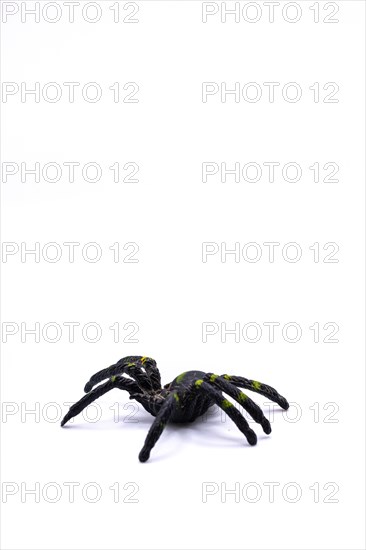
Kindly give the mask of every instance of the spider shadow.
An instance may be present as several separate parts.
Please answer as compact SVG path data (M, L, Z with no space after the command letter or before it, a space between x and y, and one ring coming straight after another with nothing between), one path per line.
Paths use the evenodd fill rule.
M141 429L148 429L155 419L146 411L140 409L137 417L130 416L127 414L122 418L115 418L112 413L108 418L103 418L93 421L87 420L84 418L79 418L75 417L74 422L69 421L62 429L68 429L85 431L92 430L94 431L99 430L103 430L126 429L127 426L141 427Z
M220 445L220 442L225 442L225 446L232 447L245 444L245 446L252 447L248 442L244 435L230 419L227 419L223 422L218 419L216 422L212 422L206 421L202 418L197 418L188 428L192 425L192 431L193 439L197 439L205 444L205 446L211 446L209 447ZM250 427L256 432L258 440L264 440L268 439L268 435L263 432L262 427L258 424L253 422L249 422Z
M164 460L177 454L181 451L181 445L188 444L198 445L204 448L234 448L239 446L252 447L247 441L245 437L231 420L226 416L224 422L219 412L207 416L203 415L192 422L176 423L169 422L166 427L158 443L158 447L149 459L149 463ZM140 431L145 437L155 418L143 408L139 407L137 416L126 413L123 418L116 418L112 413L106 417L93 422L80 418L78 423L66 424L64 428L84 431L93 430L102 430L107 431L131 429ZM270 440L270 436L264 434L260 425L247 418L250 426L256 433L258 441L262 446L265 440ZM274 418L283 413L282 409L273 409ZM163 444L165 439L166 448Z
M248 443L246 438L231 421L223 422L216 423L205 421L200 417L193 422L179 423L168 423L161 438L158 443L158 448L151 455L148 463L153 463L165 460L181 452L181 445L190 444L199 445L205 448L217 448L254 447ZM263 433L260 425L252 423L251 426L256 432L258 441L262 445L265 440L269 440L269 436ZM165 446L163 444L163 438L166 443L172 443Z

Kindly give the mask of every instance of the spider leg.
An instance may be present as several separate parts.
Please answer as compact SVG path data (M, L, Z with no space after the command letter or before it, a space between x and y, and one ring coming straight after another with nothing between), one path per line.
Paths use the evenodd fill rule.
M161 389L161 378L159 370L156 365L156 361L151 358L147 357L142 357L141 362L152 384L153 389L157 390Z
M207 382L216 386L230 396L246 410L254 420L262 426L264 432L267 434L271 433L271 427L270 423L263 413L259 406L244 393L238 390L234 385L218 375L210 373L208 373L205 378Z
M178 393L175 392L167 397L149 430L148 434L147 434L144 445L139 454L139 459L141 462L145 462L149 459L150 453L152 449L160 437L172 413L174 408L179 401Z
M79 401L72 405L67 413L61 422L61 426L64 426L69 420L77 415L91 403L104 394L114 388L117 388L127 390L131 395L131 392L139 392L139 388L135 382L127 378L113 376L111 379L95 388L87 394L82 397Z
M89 392L95 385L107 378L125 373L132 377L139 385L143 389L148 390L152 388L152 384L147 374L142 369L140 365L143 357L139 356L128 356L121 359L116 363L94 374L86 384L84 390L85 392Z
M250 445L255 445L257 441L257 437L254 431L250 427L248 423L241 413L237 410L231 402L224 398L221 392L208 383L202 379L198 379L194 384L197 389L205 391L219 407L227 413L227 414L236 425L240 431L244 434Z
M289 404L287 400L282 396L272 387L263 383L256 381L237 376L224 374L225 375L220 376L229 381L236 386L245 388L260 394L268 398L279 405L285 410L289 409Z

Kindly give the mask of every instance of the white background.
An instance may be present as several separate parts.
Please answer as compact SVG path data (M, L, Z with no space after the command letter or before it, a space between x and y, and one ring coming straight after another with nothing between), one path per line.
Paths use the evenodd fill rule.
M64 93L57 103L18 94L3 98L3 161L31 167L36 163L96 162L104 169L100 182L87 183L78 170L74 183L69 183L65 169L59 182L21 180L20 171L2 184L3 241L19 247L18 253L3 256L2 469L3 495L2 544L5 549L153 549L158 548L363 549L364 336L363 311L364 119L364 2L338 0L337 24L323 21L334 9L319 2L319 23L314 22L313 2L296 2L302 11L299 21L291 24L282 17L282 1L271 24L264 2L256 2L263 14L255 24L229 16L224 24L217 13L203 23L201 1L138 1L137 23L121 21L132 9L120 2L121 22L113 23L112 1L99 2L102 18L93 25L81 17L82 0L71 24L62 1L60 22L34 21L34 15L21 22L21 9L2 24L2 80L30 86L58 82ZM251 448L230 420L216 413L187 426L168 426L145 465L137 457L153 418L140 407L123 408L129 396L117 390L99 400L99 409L90 408L89 421L81 416L63 430L58 423L68 408L64 403L79 400L89 376L126 355L149 355L157 360L164 384L183 371L193 369L246 376L273 385L294 404L285 416L275 408L270 438L256 427L258 446ZM221 184L219 174L202 183L202 162L259 163L264 171L259 182L234 181L233 175ZM202 102L202 82L258 83L264 95L258 102L221 100L219 92ZM215 254L202 261L203 242L234 244L258 243L263 255L256 263ZM263 333L256 343L229 335L224 343L219 332L202 341L202 323L233 326L257 322ZM270 183L263 162L297 163L303 168L299 182L284 181L280 171ZM19 253L22 246L33 248L38 241L40 248L53 241L63 250L58 262ZM114 183L111 164L138 163L138 183ZM114 102L110 85L136 81L138 103ZM336 183L315 182L310 166L333 162L339 166ZM98 82L104 93L95 104L83 99L79 90L88 82ZM303 96L295 103L283 100L281 90L290 81L300 85ZM285 261L280 251L290 241L301 246L302 255L298 262ZM82 259L81 248L94 241L103 252L98 263ZM302 328L299 342L290 343L281 333L286 323L295 323ZM88 323L96 323L102 333L96 343L87 342L80 331ZM330 242L338 244L337 263L325 263L323 246ZM324 103L324 84L338 83L337 103ZM137 263L123 262L128 242L138 243ZM69 102L64 82L79 82L74 103ZM59 340L51 344L52 332L41 334L48 322L60 327ZM73 264L69 260L64 242L80 242ZM137 342L122 342L130 332L125 323L138 324ZM334 322L339 328L333 343L323 342L331 331L323 326ZM93 487L85 498L85 485L91 483L100 489L100 500L92 504ZM263 82L279 82L272 103ZM268 260L266 242L278 242L273 263ZM120 242L122 256L116 264L109 246ZM270 343L266 322L281 323ZM70 343L66 322L80 323ZM71 503L66 482L79 483ZM312 244L320 242L320 261L315 263ZM121 326L120 341L115 343L111 325ZM30 328L40 325L40 339L23 331ZM319 343L314 341L313 323L320 323ZM314 102L313 83L320 85L320 101ZM39 487L40 501L24 490ZM277 484L271 503L267 482ZM119 422L114 421L116 402L121 402ZM119 503L110 487L120 484ZM11 326L16 332L4 341ZM267 400L255 395L258 404Z

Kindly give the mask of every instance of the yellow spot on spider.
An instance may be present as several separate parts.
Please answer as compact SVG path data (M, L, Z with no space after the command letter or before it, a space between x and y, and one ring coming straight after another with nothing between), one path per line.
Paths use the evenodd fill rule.
M174 393L173 395L176 401L179 402L179 397L177 393Z
M225 373L224 378L227 380L231 380L231 376L230 376L226 374Z
M117 377L117 375L116 377L115 375L111 377L111 382L114 383Z
M196 387L200 387L202 385L203 381L203 379L200 379L196 381L195 384Z
M144 362L149 358L145 356L141 358L141 363L144 364Z
M210 381L213 382L217 379L218 375L216 374L212 374L210 378Z
M225 399L222 401L222 405L225 409L233 406L233 404L229 401L226 399Z
M134 363L129 363L128 362L127 367L134 367L137 365Z
M176 379L177 384L178 383L182 382L186 374L186 372L183 372L183 373L179 375Z
M252 387L258 390L261 389L261 383L257 381L252 381Z
M248 397L245 393L241 392L239 394L239 400L240 402L244 402Z

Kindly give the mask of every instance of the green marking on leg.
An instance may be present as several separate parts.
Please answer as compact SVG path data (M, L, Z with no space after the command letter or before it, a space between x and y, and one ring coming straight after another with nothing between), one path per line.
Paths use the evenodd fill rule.
M178 383L182 382L186 374L186 372L181 373L176 379L177 384Z
M210 378L210 381L213 382L217 379L219 375L216 374L212 374Z
M112 376L110 380L111 380L112 383L114 383L117 377L115 374L114 376Z
M200 379L196 381L195 384L196 387L200 387L202 385L203 381L203 379Z
M174 393L173 395L176 401L179 403L180 399L179 401L179 397L177 393Z
M233 404L229 401L226 399L225 398L222 402L222 406L226 409L233 406Z
M252 381L252 386L253 388L258 390L261 389L261 383L257 381L252 380L254 381Z
M232 377L226 374L223 376L226 380L231 380Z
M128 362L127 367L134 367L137 365L134 363L129 363Z
M240 402L244 402L248 397L245 393L241 392L239 394L239 400Z

